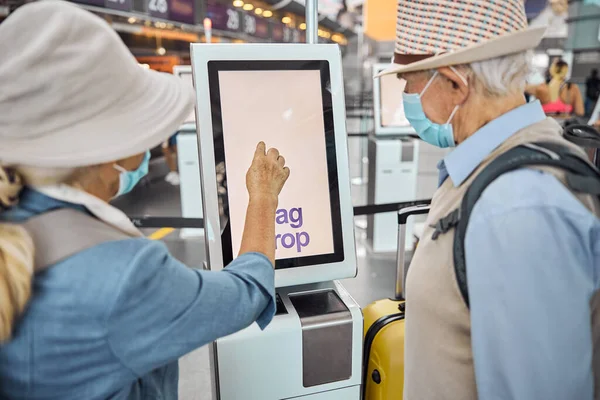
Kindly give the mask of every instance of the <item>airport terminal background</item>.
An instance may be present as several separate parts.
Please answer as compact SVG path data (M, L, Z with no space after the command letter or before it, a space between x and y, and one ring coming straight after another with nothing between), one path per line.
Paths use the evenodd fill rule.
M319 0L319 42L339 44L342 51L352 198L354 207L381 205L430 199L437 186L437 163L447 153L415 139L402 115L398 116L396 103L393 112L386 108L388 88L374 87L373 74L391 60L395 33L396 0ZM132 51L142 67L177 73L175 66L190 65L189 45L196 42L231 43L304 43L306 35L303 1L255 0L76 0L84 7L108 20ZM177 258L191 266L201 266L205 260L205 249L200 220L202 216L201 204L192 202L200 189L194 121L188 121L171 141L152 150L149 175L131 193L114 200L113 204L131 217L158 217L173 220L189 219L191 224L182 229L168 226L141 229L151 238L163 241ZM535 75L530 78L531 82L542 82L552 61L559 56L570 65L570 81L581 86L581 91L585 94L584 82L594 68L600 68L600 6L578 0L565 1L525 0L531 25L550 24L550 29L534 55ZM358 271L357 278L344 280L343 284L361 307L373 301L393 295L395 287L396 233L395 212L382 212L376 207L369 207L355 218ZM180 398L184 400L208 399L210 395L210 374L207 347L183 357L181 361ZM0 0L0 22L23 1ZM409 249L419 234L419 222L411 230Z

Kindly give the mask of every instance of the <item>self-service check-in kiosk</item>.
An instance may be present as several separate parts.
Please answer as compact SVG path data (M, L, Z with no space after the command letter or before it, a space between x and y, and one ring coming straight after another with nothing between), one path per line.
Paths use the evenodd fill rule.
M336 279L354 277L357 271L348 162L341 55L338 45L220 44L200 45L192 44L192 60L197 98L198 125L208 267L219 271L235 258L239 251L248 200L245 178L259 140L279 149L292 173L280 196L276 220L276 260L277 314L264 332L255 324L242 331L218 340L212 347L216 398L223 400L275 400L296 398L320 400L359 400L361 382L362 316L360 308Z
M201 199L202 199L200 177L200 168L198 154L198 140L196 132L195 113L195 109L188 116L179 130L177 136L177 160L180 179L180 192L182 215L183 218L203 218L203 213ZM191 87L193 85L192 72L192 66L174 66L173 73L188 82ZM181 238L186 238L204 235L204 230L196 228L183 228L180 232Z
M368 149L369 167L367 200L369 204L382 204L427 199L431 198L437 187L437 164L447 151L430 145L416 138L416 133L405 116L402 101L402 95L405 83L393 75L387 75L373 81L374 126L374 135L370 136ZM397 224L394 212L371 215L367 218L367 239L372 252L397 252ZM406 231L406 250L413 247L413 229L414 221L409 221ZM388 64L377 64L372 68L374 76L390 65Z

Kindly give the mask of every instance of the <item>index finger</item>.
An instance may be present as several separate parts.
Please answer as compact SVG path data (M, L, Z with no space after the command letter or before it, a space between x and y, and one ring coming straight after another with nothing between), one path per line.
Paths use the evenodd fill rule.
M255 155L254 156L255 158L259 156L265 156L266 154L266 147L265 143L261 141L262 142L259 142L255 151Z

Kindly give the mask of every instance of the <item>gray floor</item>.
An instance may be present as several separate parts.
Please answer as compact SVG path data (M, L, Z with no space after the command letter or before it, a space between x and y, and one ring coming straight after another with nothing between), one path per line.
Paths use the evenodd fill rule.
M349 292L362 307L375 300L392 296L394 292L395 254L370 254L365 242L366 217L357 217L355 221L357 244L358 274L356 278L342 281ZM170 185L155 175L141 184L131 193L114 201L113 204L131 216L181 217L179 188ZM212 398L210 388L210 369L208 359L208 349L204 347L180 359L180 400L206 400ZM361 143L364 139L351 139L349 144L351 160L352 193L354 205L366 205L367 182L365 178L366 168L363 149ZM177 230L162 239L175 257L190 266L199 266L204 261L205 251L202 239L180 239ZM155 160L152 169L164 168Z

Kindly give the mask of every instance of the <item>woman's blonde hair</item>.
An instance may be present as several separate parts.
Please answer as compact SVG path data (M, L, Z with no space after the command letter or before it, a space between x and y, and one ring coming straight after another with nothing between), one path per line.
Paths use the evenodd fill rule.
M25 229L16 224L6 223L0 223L0 343L8 341L11 337L18 317L24 312L31 295L31 289L34 270L34 245L32 239ZM17 204L19 200L19 195L25 183L30 184L40 185L64 182L73 174L73 170L63 169L47 169L27 167L10 168L0 165L0 212L5 210Z

